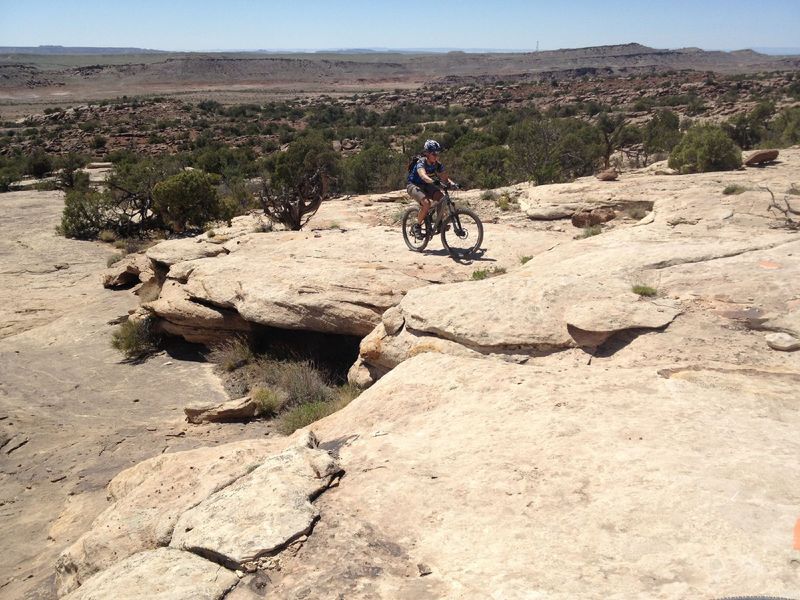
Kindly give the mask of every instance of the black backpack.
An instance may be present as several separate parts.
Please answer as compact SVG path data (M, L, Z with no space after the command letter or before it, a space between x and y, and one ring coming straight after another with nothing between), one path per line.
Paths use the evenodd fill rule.
M416 156L413 156L408 164L407 171L409 175L413 172L415 166L419 160L424 157L418 155L414 155Z

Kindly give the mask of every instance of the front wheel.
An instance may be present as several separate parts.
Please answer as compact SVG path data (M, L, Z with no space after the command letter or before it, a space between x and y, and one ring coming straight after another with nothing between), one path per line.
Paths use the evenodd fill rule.
M417 224L420 207L411 207L405 211L401 219L403 238L410 251L422 252L428 244L430 237L428 234L428 227L430 220L426 219L422 224L420 233L415 234L412 228Z
M483 224L477 215L472 210L459 208L454 211L442 225L441 238L444 248L455 258L466 258L479 251L483 238Z

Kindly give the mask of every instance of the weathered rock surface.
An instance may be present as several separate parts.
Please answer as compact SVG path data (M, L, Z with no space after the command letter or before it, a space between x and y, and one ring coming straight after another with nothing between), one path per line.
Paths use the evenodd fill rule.
M597 225L608 222L616 218L616 214L612 209L604 208L597 208L590 211L583 211L574 213L571 218L571 222L574 227L583 228Z
M512 361L530 360L537 363L573 347L586 352L584 361L621 350L640 335L638 364L657 364L665 358L681 363L680 340L687 329L707 332L682 351L693 356L718 356L721 363L741 362L729 340L727 353L722 339L739 334L719 332L720 314L726 310L737 311L746 306L756 307L771 319L791 318L796 294L793 283L800 274L800 240L794 232L773 227L778 223L766 210L768 195L760 204L755 191L732 197L720 204L721 175L712 180L708 175L669 177L677 195L656 199L651 222L632 228L614 228L599 236L560 245L534 257L520 269L483 281L448 284L409 292L393 312L391 322L404 325L391 334L383 323L362 341L359 361L352 371L353 380L368 381L418 353L428 351L464 355L479 354L500 356ZM780 165L762 180L776 189L788 185L789 172ZM573 192L561 191L566 203L591 194L589 184L567 184ZM662 297L651 299L636 296L631 289L638 283L656 288ZM633 175L619 186L641 186L643 176ZM669 334L675 319L686 321L679 334ZM793 334L779 319L770 329ZM645 330L664 330L663 337L641 336ZM754 353L767 362L777 360L759 350ZM753 339L746 344L758 347ZM632 350L625 358L636 356Z
M307 588L320 598L342 593L349 598L386 597L432 597L575 598L579 597L680 599L731 596L758 590L792 598L799 586L791 541L800 494L797 488L800 408L795 401L800 371L708 368L701 363L679 369L586 367L581 371L520 366L492 360L424 354L404 362L342 411L313 426L323 440L340 440L339 459L348 474L334 492L324 494L317 502L325 516L294 561L286 557L270 591L280 597ZM427 565L432 573L420 579L419 564Z
M220 403L191 404L183 409L188 422L195 424L214 422L228 422L245 421L254 418L260 414L260 408L256 402L249 396Z
M226 242L227 253L214 258L198 259L195 249L207 247L192 240L170 241L164 250L161 243L148 251L148 256L159 262L172 265L159 298L146 306L161 319L164 330L192 341L207 343L231 333L247 331L251 324L282 328L364 336L378 324L384 311L398 303L409 290L433 284L469 279L476 264L460 264L443 257L441 252L421 254L410 252L404 247L399 231L380 227L365 227L348 231L333 230L302 232L247 233ZM503 260L510 265L518 264L520 256L537 254L550 248L563 236L553 232L520 231L487 225L487 251L494 260ZM186 248L187 257L181 257L181 248Z
M759 150L748 156L744 163L747 166L755 166L775 161L779 155L779 151L775 149L771 149L767 150Z
M140 282L144 283L155 277L150 260L143 254L129 254L106 269L102 276L103 287L108 288L116 288L129 286Z
M194 360L180 360L164 352L139 365L126 364L108 342L117 322L140 303L134 294L103 289L98 278L114 251L106 244L68 239L55 234L63 208L63 192L11 192L0 195L0 421L0 439L9 434L28 441L9 454L0 449L0 537L5 547L0 559L0 599L53 598L53 566L59 554L77 540L107 506L105 487L117 473L152 456L265 435L272 427L258 421L239 427L208 425L186 427L182 407L199 399L223 401L225 393L210 365ZM179 345L170 349L181 357L186 350Z
M59 556L56 566L59 593L63 594L76 588L94 574L133 554L169 544L178 518L186 511L210 495L242 477L252 467L261 463L276 447L275 442L253 440L159 456L139 464L117 475L108 486L108 493L113 502L94 522L91 529Z
M215 560L232 568L239 568L243 563L275 553L300 536L309 534L320 513L310 502L329 486L333 477L340 473L339 465L325 452L316 448L295 447L269 458L253 471L212 495L182 514L175 527L171 542L172 547L191 551L204 556L213 556Z
M619 178L619 174L616 169L611 168L600 172L596 175L596 178L601 181L614 181Z
M182 600L190 598L194 600L218 600L225 597L226 593L240 581L236 574L196 555L169 548L159 548L132 555L89 579L77 590L65 596L65 600L103 600L111 598L118 600Z

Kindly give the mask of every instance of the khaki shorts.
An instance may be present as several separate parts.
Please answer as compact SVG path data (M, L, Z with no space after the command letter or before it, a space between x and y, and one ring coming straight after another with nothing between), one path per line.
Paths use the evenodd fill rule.
M417 186L416 184L410 183L407 187L407 191L408 195L419 203L426 199L432 199L435 193L439 191L437 187L431 184L427 184L423 187Z

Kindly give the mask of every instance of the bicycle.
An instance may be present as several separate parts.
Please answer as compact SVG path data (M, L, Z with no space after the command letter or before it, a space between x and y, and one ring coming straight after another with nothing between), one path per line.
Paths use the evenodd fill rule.
M466 258L479 251L483 238L483 225L479 217L471 210L456 206L450 196L448 187L439 184L437 187L443 192L443 197L431 207L422 224L420 233L416 234L411 228L417 224L420 207L411 207L404 212L401 222L404 241L411 251L422 252L435 235L440 234L443 246L453 258Z

